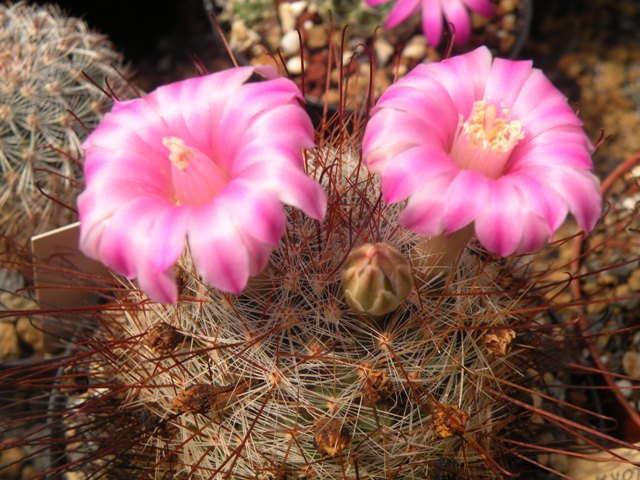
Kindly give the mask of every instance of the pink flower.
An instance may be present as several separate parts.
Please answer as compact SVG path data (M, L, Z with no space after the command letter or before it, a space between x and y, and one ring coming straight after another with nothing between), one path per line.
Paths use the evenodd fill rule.
M382 192L386 201L391 203L409 199L399 219L402 224L420 234L434 236L455 231L473 222L477 237L486 248L501 255L535 250L552 237L570 210L583 230L590 231L598 220L601 210L601 199L598 180L591 172L592 145L582 129L582 124L562 95L531 62L494 59L484 46L471 52L436 63L420 65L386 91L375 106L364 135L363 157L366 164L381 175Z
M262 271L285 229L286 219L281 202L297 207L315 219L324 218L326 197L322 188L303 172L302 149L313 146L313 130L310 120L299 103L301 95L293 83L283 78L245 84L256 68L243 67L162 86L150 94L132 101L118 102L84 143L86 188L78 199L81 228L80 248L87 256L98 259L113 270L130 278L137 278L142 289L154 300L175 303L177 295L173 266L183 250L186 237L196 266L206 282L224 291L240 293L250 277Z
M398 25L416 13L422 8L422 22L423 30L430 45L437 46L440 42L443 31L443 13L447 23L453 24L455 32L455 45L460 46L466 44L469 38L471 30L470 16L467 7L485 17L491 17L493 13L493 6L490 0L397 0L390 12L385 23L385 28L389 29ZM369 6L377 6L388 2L390 0L366 0Z

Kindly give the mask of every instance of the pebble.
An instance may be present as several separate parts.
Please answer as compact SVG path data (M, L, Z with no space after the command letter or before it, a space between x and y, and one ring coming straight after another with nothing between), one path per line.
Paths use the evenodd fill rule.
M506 15L505 15L502 20L502 28L507 31L511 32L515 30L517 25L517 18L515 14L511 13Z
M598 90L602 90L606 91L619 89L626 80L626 66L621 64L612 62L602 62L595 71L596 74L594 80L594 87Z
M632 272L627 281L627 284L631 290L635 292L640 291L640 269L637 269Z
M637 378L640 380L640 353L633 351L627 351L624 355L622 360L622 364L624 372L629 376Z
M4 467L0 467L0 478L10 480L21 478L21 472L23 464L22 460L25 458L25 452L19 447L13 447L0 452L0 465L8 465Z
M305 41L306 45L311 49L318 49L323 48L327 46L329 41L329 34L325 26L319 25L313 25L304 32Z
M246 27L246 26L243 20L236 19L232 22L231 27L229 42L231 48L240 52L244 52L250 49L254 45L258 44L260 40L259 35L254 31Z
M612 274L607 272L605 272L598 275L597 282L599 285L608 286L613 286L617 284L618 280L615 275Z
M322 95L322 101L326 101L329 105L338 105L340 100L340 94L338 90L336 89L330 89Z
M537 455L537 459L541 464L549 467L556 472L561 473L568 471L569 467L569 462L567 454L555 453L542 453ZM539 443L544 444L541 439Z
M292 7L292 3L287 2L283 2L278 4L278 12L281 26L283 32L289 32L295 30L297 22L297 18L299 15L294 14L294 8Z
M505 52L507 52L511 50L515 44L517 39L515 35L511 34L507 34L503 36L501 34L499 42L499 47L500 51Z
M374 46L377 61L382 65L386 65L392 57L395 51L394 47L388 42L383 39L377 39Z
M478 29L483 27L489 23L490 19L481 15L476 12L472 12L471 16L471 20L472 28L474 29Z
M19 344L19 339L13 322L2 322L0 325L0 360L11 360L19 358L21 352Z
M549 456L549 461L548 465L554 470L559 473L563 473L567 471L569 467L569 463L568 456L563 454L555 453L551 453Z
M289 3L292 14L294 15L296 19L304 12L308 9L309 5L308 1L301 0Z
M626 379L620 379L615 382L621 393L624 397L628 399L631 398L633 391L631 387L633 386L632 382Z
M300 56L294 56L287 60L286 64L286 68L290 75L299 75L302 71L302 61Z
M17 334L21 340L33 348L34 351L40 353L44 353L45 349L45 337L43 331L35 326L29 318L25 317L20 317L17 321L15 328Z
M298 32L295 30L291 30L284 34L281 39L280 43L280 47L286 55L294 55L300 51L300 38Z
M427 46L426 39L424 35L417 35L411 38L403 50L402 55L404 57L415 60L422 60L426 56L427 52Z
M517 0L501 0L499 4L499 7L505 12L512 12L516 9L517 5Z

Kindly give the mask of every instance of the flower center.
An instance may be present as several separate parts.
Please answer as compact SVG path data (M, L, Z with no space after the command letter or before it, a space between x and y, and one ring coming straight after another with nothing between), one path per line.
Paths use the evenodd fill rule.
M171 162L171 180L174 192L174 201L176 205L201 205L211 200L222 187L229 182L228 176L225 172L212 158L196 148L188 145L179 137L164 137L161 142L168 150L168 157Z
M169 149L169 158L173 164L181 171L185 170L189 164L189 160L193 157L194 153L192 149L185 144L183 140L177 137L164 137L162 140L163 145Z
M460 168L473 170L492 178L498 178L504 173L504 169L511 153L520 140L524 139L524 134L520 120L511 120L509 109L503 106L499 112L495 105L487 105L485 99L474 102L472 112L466 121L460 116L450 154L451 158Z

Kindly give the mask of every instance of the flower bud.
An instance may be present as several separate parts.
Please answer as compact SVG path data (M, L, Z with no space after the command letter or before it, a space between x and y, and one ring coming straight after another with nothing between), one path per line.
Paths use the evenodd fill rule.
M380 316L395 310L402 301L407 298L413 286L413 277L410 264L399 252L386 244L380 243L376 244L365 244L358 247L349 254L342 269L341 279L346 300L350 307L359 312Z

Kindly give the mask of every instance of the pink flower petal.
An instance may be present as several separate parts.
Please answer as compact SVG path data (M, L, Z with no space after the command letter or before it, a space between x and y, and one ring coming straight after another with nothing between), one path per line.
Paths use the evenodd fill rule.
M492 60L490 51L485 47L480 47L464 55L449 58L440 62L417 67L424 77L430 78L444 87L454 103L457 114L461 114L466 119L472 110L473 102L482 98L491 68ZM433 104L433 97L429 97Z
M488 18L492 16L494 11L494 7L490 0L463 0L467 7L481 15Z
M456 108L444 88L419 66L382 95L375 108L366 129L363 141L363 156L368 167L377 170L383 169L388 159L410 146L428 143L444 148L450 144L458 121ZM390 136L396 137L392 145L386 140ZM432 102L433 97L440 98L441 102Z
M559 128L575 127L581 130L582 123L568 104L565 97L551 84L541 71L533 69L529 78L522 88L511 109L512 115L522 121L526 128L527 139L535 138L542 133Z
M232 176L253 163L264 161L265 149L269 148L270 161L276 161L271 155L276 155L278 159L286 162L297 168L303 168L303 163L300 148L310 148L314 145L313 140L313 127L308 116L299 106L290 104L266 112L255 119L245 133L236 151L235 161L230 172ZM268 146L265 146L265 139L269 139Z
M599 181L590 171L561 167L550 168L541 166L527 168L527 173L539 179L561 196L565 201L580 227L588 232L593 229L601 214L602 205Z
M460 170L450 184L445 195L447 199L444 212L446 228L447 233L451 233L466 226L474 220L479 213L484 207L489 190L489 179L483 175L471 170Z
M453 24L455 38L454 43L458 46L462 46L468 42L471 30L471 24L468 11L460 1L443 1L442 6L447 22Z
M96 259L100 259L100 244L105 229L109 227L111 219L115 214L140 198L139 191L133 181L130 188L121 188L116 190L112 188L94 188L85 190L78 198L78 202L80 222L80 248L86 256ZM163 197L155 197L158 201ZM108 202L103 200L109 198Z
M393 203L403 200L424 186L425 182L430 178L436 177L444 173L451 172L457 170L456 166L442 149L426 145L410 148L398 154L390 161L382 172L381 187L386 203Z
M563 166L580 169L590 169L592 165L590 154L583 143L571 142L563 142L561 137L557 139L551 138L545 142L533 142L516 147L513 152L506 169L507 172L524 171L531 166L543 166L552 163L559 166Z
M248 146L260 143L263 138L270 138L270 146L284 148L294 152L300 161L300 148L313 148L314 129L311 120L304 110L296 103L292 103L273 108L263 113L252 121L249 129L245 133L243 146ZM301 166L301 162L296 165Z
M214 287L224 291L239 294L247 284L250 274L250 265L249 253L230 215L233 212L225 212L216 205L212 203L193 212L188 229L189 242L195 265L205 281Z
M144 269L156 272L164 271L173 266L180 256L185 244L185 237L191 212L191 207L183 207L181 208L170 208L164 209L157 214L154 219L149 232L149 237L150 241L146 253L149 259L148 264L151 268Z
M441 9L440 0L422 0L422 21L423 33L426 35L429 45L436 47L439 44L442 37L443 29L442 9Z
M125 152L102 149L97 149L87 154L85 161L85 183L92 188L99 188L103 185L108 184L108 188L112 188L115 184L121 185L122 189L127 189L156 194L160 196L170 196L173 191L170 181L167 177L170 172L170 163L166 157L161 157L151 152L145 157L133 152ZM135 178L131 176L131 171L137 171Z
M237 230L245 232L258 241L273 246L277 245L285 230L286 224L286 216L277 197L260 190L255 189L241 180L229 184L216 199L219 209L233 211L233 221Z
M150 107L171 127L172 135L180 138L190 145L202 151L209 151L216 146L211 144L211 130L215 128L218 123L220 115L231 98L256 70L252 67L240 67L219 72L214 75L205 75L193 78L188 81L177 82L159 87L145 98ZM191 105L196 108L183 109L183 105Z
M414 14L419 10L421 0L397 0L390 12L385 23L385 28L390 29L396 26Z
M141 258L140 252L146 252L148 246L151 241L152 222L156 215L172 206L165 204L159 204L156 199L141 197L123 206L110 217L107 225L103 232L97 248L98 252L98 259L107 266L129 278L134 278L138 272L139 262Z
M559 163L581 169L590 169L594 166L590 157L593 152L593 146L582 128L571 125L565 125L544 131L533 137L527 137L516 146L508 165L508 171L515 171L527 164L537 164L536 160L546 163L552 158L554 163ZM528 153L538 151L542 148L551 149L551 155L546 157L542 155L534 155L534 158L527 159ZM557 146L567 147L559 150L567 152L573 151L575 154L560 157L554 153Z
M164 155L164 149L157 139L170 135L170 131L162 120L148 105L144 100L140 99L136 101L130 101L116 110L105 115L99 126L85 141L82 146L88 155L96 149L103 149L110 150L122 148L137 153L152 152L159 155Z
M137 279L141 289L152 299L158 302L170 304L175 304L178 296L178 291L175 278L175 274L173 266L172 266L163 271L157 272L148 269L144 269L139 272Z
M251 165L240 173L242 179L260 187L261 190L275 196L282 202L300 209L312 218L319 220L323 219L326 212L326 194L319 184L302 172L285 165L263 163Z
M520 196L515 188L507 183L499 179L491 182L487 199L475 221L475 232L481 243L489 250L502 256L506 256L516 251L523 237L523 230L528 227L524 222Z
M558 100L553 102L547 102L539 108L532 112L521 117L521 121L526 125L525 134L528 139L534 138L545 132L557 129L563 129L572 127L577 128L582 128L582 123L580 120L567 104Z
M544 244L552 239L552 233L547 222L542 218L531 212L525 212L523 215L523 223L527 227L523 229L521 241L517 248L517 253L523 253L532 252L540 249Z
M521 196L523 209L532 212L537 216L546 220L548 227L551 231L557 230L567 216L568 211L568 207L563 197L558 194L555 190L549 189L547 185L535 177L521 172L511 173L503 177L503 181L509 184L519 192Z
M406 207L402 212L399 219L399 223L419 234L427 236L433 236L442 234L445 229L445 219L444 215L446 202L446 190L456 174L447 173L434 178L429 179L420 190L410 197Z
M219 145L220 153L220 160L224 168L230 169L231 165L228 160L234 157L244 135L251 126L254 118L280 106L301 100L301 93L289 79L279 78L271 81L246 84L234 94L234 103L228 103L226 108L220 119L219 128L219 136L226 140ZM308 129L308 120L300 124L297 128Z
M533 112L548 102L554 103L563 103L566 107L566 99L553 85L540 69L532 68L526 82L521 88L516 100L511 105L511 112L519 118L522 118L529 113Z
M494 59L492 67L487 80L484 96L488 103L492 103L499 107L504 106L511 108L518 97L521 90L531 75L532 69L532 61L512 61L499 58Z

